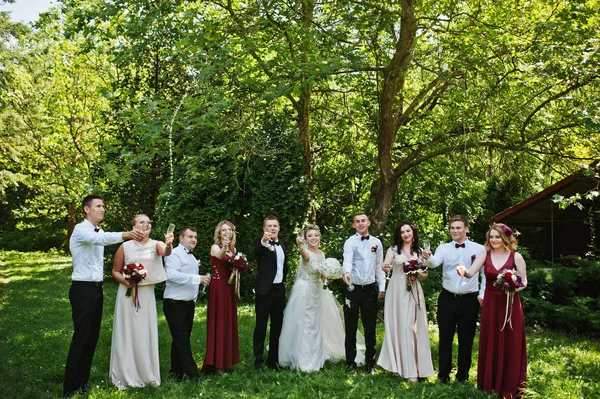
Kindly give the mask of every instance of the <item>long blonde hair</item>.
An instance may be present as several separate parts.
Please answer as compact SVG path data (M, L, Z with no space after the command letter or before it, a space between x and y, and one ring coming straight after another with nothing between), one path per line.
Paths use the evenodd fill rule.
M485 247L487 251L493 250L490 242L490 232L495 229L499 234L503 244L505 250L509 251L513 251L517 249L518 245L517 239L515 237L512 230L509 227L502 223L494 223L490 228L486 234L486 240Z
M231 240L231 244L234 248L235 247L236 241L236 232L235 225L231 222L227 220L221 220L217 225L214 232L214 243L220 246L224 245L223 244L221 240L220 231L222 227L222 226L226 224L230 226L232 230Z

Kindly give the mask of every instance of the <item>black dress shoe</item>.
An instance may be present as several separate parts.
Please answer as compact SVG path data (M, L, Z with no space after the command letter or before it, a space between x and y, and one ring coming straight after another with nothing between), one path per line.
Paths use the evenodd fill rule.
M366 373L371 375L375 375L375 371L374 366L366 366Z
M448 384L449 382L449 378L438 377L437 382L439 384Z
M81 392L84 394L88 394L90 393L92 389L88 383L85 383L81 388Z
M277 363L269 363L268 362L267 367L275 371L281 371L281 368L279 364Z
M357 367L356 363L351 363L353 364L347 364L345 370L346 373L351 373L356 371Z

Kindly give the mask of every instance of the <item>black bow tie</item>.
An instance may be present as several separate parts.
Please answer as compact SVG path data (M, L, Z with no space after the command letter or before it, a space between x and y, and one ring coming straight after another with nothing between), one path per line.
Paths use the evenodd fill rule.
M465 243L460 243L462 244L456 243L455 244L455 248L464 248L466 247Z
M365 240L369 240L370 236L368 235L364 236L361 236L361 241Z
M98 232L102 229L98 227L97 227L95 229L94 227L94 232Z
M269 243L272 245L276 245L280 246L281 245L279 241L270 240Z
M186 249L186 253L191 255L192 254L194 253L190 250Z

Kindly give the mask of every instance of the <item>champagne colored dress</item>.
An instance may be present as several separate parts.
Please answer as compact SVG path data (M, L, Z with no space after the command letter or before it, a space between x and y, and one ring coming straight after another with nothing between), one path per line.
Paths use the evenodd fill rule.
M121 283L117 292L114 315L109 374L114 385L121 389L129 387L142 387L148 384L155 385L160 385L161 380L159 363L157 314L154 290L154 284L167 280L161 257L156 250L156 241L151 239L143 245L133 240L123 243L125 265L132 263L141 263L147 271L147 276L138 284L138 295L140 306L137 310L134 301L133 289L131 296L126 296L127 287Z
M403 253L397 254L395 247L391 247L387 252L384 264L389 264L393 266L393 272L386 292L384 313L385 331L382 347L377 364L390 372L395 373L405 378L420 378L432 376L434 372L431 355L427 315L423 290L419 281L412 284L410 292L407 288L406 275L403 270L403 266L410 259Z

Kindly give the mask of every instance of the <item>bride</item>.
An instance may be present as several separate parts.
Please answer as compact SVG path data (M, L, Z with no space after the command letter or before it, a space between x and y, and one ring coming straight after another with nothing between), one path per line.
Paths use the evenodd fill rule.
M285 309L282 330L279 343L279 364L284 367L307 372L321 370L326 360L339 361L345 356L344 340L345 336L341 313L341 307L329 289L323 290L320 272L316 268L326 259L323 253L319 248L321 238L319 226L315 225L309 225L304 233L304 238L298 237L297 242L301 256L297 269L296 278L291 294ZM357 351L357 363L364 362L364 356L361 351ZM306 240L307 248L303 245Z

